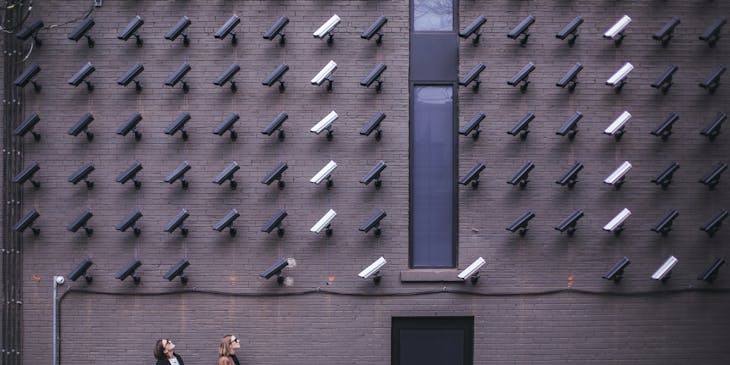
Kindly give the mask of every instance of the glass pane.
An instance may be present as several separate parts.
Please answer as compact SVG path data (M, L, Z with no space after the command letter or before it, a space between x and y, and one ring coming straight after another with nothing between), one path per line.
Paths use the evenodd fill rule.
M414 90L414 113L411 133L412 143L412 191L412 250L411 254L413 267L454 267L453 251L454 209L454 155L453 88L449 86L416 86Z
M414 31L453 31L453 0L413 0L414 26Z

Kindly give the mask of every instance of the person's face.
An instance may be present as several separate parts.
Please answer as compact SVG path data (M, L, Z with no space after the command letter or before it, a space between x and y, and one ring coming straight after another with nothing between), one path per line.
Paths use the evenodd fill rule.
M171 354L173 351L175 347L175 345L171 340L167 339L163 339L162 342L164 348L164 352L167 354Z
M238 349L242 346L240 346L240 341L237 337L233 336L231 336L230 345L232 349Z

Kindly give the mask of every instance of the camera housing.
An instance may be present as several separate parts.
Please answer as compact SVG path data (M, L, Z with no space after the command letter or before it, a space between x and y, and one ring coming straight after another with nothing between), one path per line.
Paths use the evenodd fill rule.
M234 142L237 138L237 133L233 127L234 125L240 118L239 114L232 112L213 130L213 134L217 135L222 136L228 131L230 132L230 139Z
M175 278L180 277L181 284L185 285L188 281L188 278L184 275L184 271L190 264L187 259L181 259L177 264L172 267L167 273L163 275L163 279L165 279L172 282Z
M130 167L129 167L117 176L116 180L118 183L125 184L127 181L132 180L134 184L135 189L140 190L142 182L136 179L137 173L143 169L142 164L138 161L134 161Z
M116 133L121 136L125 136L131 131L133 131L136 142L137 141L141 140L142 136L141 132L138 131L137 126L143 118L139 112L135 112L123 123L119 126Z
M91 236L93 233L93 229L88 227L87 226L89 220L94 216L88 208L83 211L71 222L67 226L67 230L76 233L80 228L84 228L85 232L87 236Z
M479 77L481 73L486 67L484 64L480 63L473 67L470 71L459 80L459 85L463 86L468 87L468 85L474 82L474 86L472 86L473 93L478 93L479 87L481 82Z
M583 65L580 63L575 63L571 68L556 84L556 86L563 88L567 86L570 93L574 92L578 82L577 77L580 72L583 68Z
M137 226L137 221L143 216L140 210L137 208L129 214L119 223L115 226L116 230L123 232L132 227L135 236L139 236L142 230Z
M75 282L79 278L83 276L87 284L93 282L93 277L87 273L88 269L94 264L89 257L85 257L67 276L67 278Z
M507 83L507 84L515 87L520 84L520 90L523 94L526 92L530 82L528 80L530 74L536 67L532 62L528 62L528 64L524 65L522 69L511 78Z
M662 189L666 190L672 181L673 175L679 168L681 166L676 162L672 162L669 166L665 168L662 172L650 181L662 187Z
M283 128L283 124L288 118L288 114L285 112L280 112L260 133L270 136L276 131L278 130L278 139L282 142L285 138L285 133Z
M183 208L173 219L168 222L164 229L164 232L172 233L178 228L180 228L181 234L186 237L189 231L184 225L184 221L188 218L190 214L187 210Z
M93 48L95 46L95 42L92 37L87 34L91 28L95 25L94 19L89 17L82 20L68 35L68 39L78 42L82 37L87 37L87 44L89 48Z
M237 89L236 83L232 80L235 75L240 71L240 66L234 63L227 68L222 74L220 74L216 80L212 83L217 86L223 87L226 83L230 83L230 88L232 93L236 93Z
M383 182L379 179L382 172L387 166L385 162L381 160L377 162L375 166L364 176L358 181L363 184L368 185L373 181L375 181L374 185L377 191L379 190Z
M529 174L531 170L535 167L534 163L531 161L527 161L520 169L507 183L513 185L519 185L521 189L524 189L529 181Z
M577 210L572 213L559 224L557 226L553 227L560 232L567 232L568 235L571 236L575 233L576 229L577 221L584 216L583 210Z
M181 114L168 125L164 131L165 134L172 136L180 130L182 137L183 141L188 140L188 134L185 129L185 125L191 118L191 114L184 112Z
M184 16L165 34L164 38L174 42L181 34L183 37L183 43L185 47L189 46L190 41L188 35L185 31L191 24L191 20L187 16Z
M30 228L35 236L38 236L40 233L40 228L31 227L35 221L40 215L38 211L34 208L30 208L32 209L26 213L13 227L14 231L22 233L28 228Z
M487 116L481 112L477 112L470 120L467 124L460 128L458 133L461 135L467 136L471 134L474 140L478 139L481 131L480 124L485 118Z
M92 163L87 163L83 165L71 175L69 176L68 181L75 185L82 180L86 182L87 189L92 189L94 185L94 182L88 179L90 173L96 169Z
M459 33L459 37L466 39L473 35L476 35L472 41L473 46L478 46L481 34L481 27L486 23L487 19L484 15L480 15L471 22L464 30Z
M43 87L33 79L37 76L41 69L38 64L32 64L27 67L24 70L14 81L14 85L23 88L29 83L33 84L35 92L39 93Z
M33 135L35 142L39 141L41 138L41 134L33 130L35 126L40 120L38 113L33 113L28 117L14 130L14 134L21 137L25 136L29 132Z
M211 228L216 231L221 232L228 227L229 231L229 236L234 237L237 232L233 225L234 221L241 215L236 209L232 209Z
M135 64L127 71L121 76L117 79L117 83L122 86L126 87L130 82L134 81L135 85L135 89L138 93L142 91L142 87L140 82L137 78L144 70L144 66L141 64Z
M585 20L580 16L576 16L567 24L556 34L556 38L563 40L570 36L570 39L568 39L568 43L571 48L574 45L578 36L579 36L578 32L578 28Z
M187 82L184 78L191 69L191 66L187 63L183 63L166 79L165 84L167 86L174 87L177 83L182 82L182 88L184 93L189 93L189 86Z
M269 40L275 40L276 36L280 36L279 45L284 46L285 44L285 33L283 33L283 29L289 22L289 18L285 16L281 16L263 35L263 38Z
M475 285L480 277L479 270L487 263L483 257L478 257L475 261L457 275L458 278L463 280L470 279L471 283Z
M507 34L507 37L511 39L516 39L523 35L523 37L520 41L520 46L525 47L527 43L528 39L530 35L528 32L530 27L535 21L535 17L530 15L526 17L516 26Z
M386 114L382 112L378 112L360 129L359 134L361 135L368 136L374 131L376 131L375 138L376 141L380 141L382 135L382 131L380 127L382 121L386 118Z
M135 284L139 284L141 282L141 278L135 274L137 268L138 269L142 264L140 260L135 258L128 263L119 271L115 274L115 278L123 282L127 277L131 276Z
M119 32L117 38L121 40L126 41L133 36L136 38L136 43L137 47L143 47L143 40L138 32L139 28L145 23L142 17L137 14L127 25L126 27Z
M381 75L387 68L386 64L380 63L374 67L369 74L360 81L360 85L369 88L373 82L377 81L376 92L381 94L382 88L382 84Z
M578 174L584 167L582 163L576 161L569 171L565 173L560 179L555 182L563 187L567 185L569 189L572 189L578 181Z
M384 16L380 16L359 36L363 39L370 40L373 36L377 34L379 38L376 38L376 42L377 46L381 46L383 34L381 30L383 26L387 23L388 19Z
M703 82L699 83L699 86L707 90L710 94L714 94L714 93L720 84L719 80L722 75L726 70L726 65L718 65L712 70L710 72L705 78Z
M623 277L624 271L629 264L630 264L630 260L625 256L612 266L602 277L607 280L611 280L618 284Z
M30 181L33 186L37 189L41 186L40 182L33 180L33 176L36 172L40 170L40 166L39 166L38 162L34 161L27 166L19 173L13 178L13 182L21 185L25 183L26 181Z
M281 64L273 71L262 81L262 85L270 87L278 81L279 83L279 93L283 93L285 89L285 83L282 79L283 75L289 70L289 66L286 64Z
M476 189L479 184L480 173L486 168L484 162L478 162L475 166L470 169L465 175L460 178L458 182L462 185L466 185L471 184L472 188Z
M90 81L86 80L95 70L95 68L91 62L87 62L81 69L68 80L69 84L77 88L82 82L86 82L88 92L92 92L94 88L93 84Z
M675 28L681 23L680 18L676 17L672 17L651 37L656 40L660 41L663 46L666 46L673 37Z
M520 236L524 236L528 230L529 221L535 217L535 213L530 211L526 211L516 219L513 223L509 225L506 229L507 230L514 233L516 232L520 234Z
M529 124L535 117L534 113L529 112L519 120L513 127L510 131L506 133L516 137L519 133L520 140L525 140L529 131Z
M672 127L675 122L679 119L679 115L675 113L670 113L657 128L649 133L655 136L661 137L663 141L666 141L672 133Z
M720 134L720 130L723 122L726 120L727 116L724 112L719 112L703 129L700 134L707 137L711 142Z
M240 23L240 17L234 14L214 33L214 38L219 39L223 39L231 33L231 43L233 46L237 45L237 41L236 34L232 32L236 26Z
M187 189L189 184L185 177L185 173L191 169L190 165L187 161L183 161L168 175L164 178L164 182L171 184L175 183L175 182L180 179L183 190Z
M43 20L37 19L24 26L16 35L16 38L24 41L32 37L34 42L35 46L39 47L42 45L42 41L38 38L38 34L44 26Z
M274 168L271 172L264 177L261 181L262 184L269 185L274 181L278 181L278 186L280 190L285 187L285 183L283 180L283 172L287 170L288 166L287 162L282 162Z
M220 172L212 182L218 185L222 185L226 180L230 180L230 189L235 190L237 186L237 183L234 179L234 173L241 168L237 162L233 161L221 172Z
M261 228L261 232L270 233L275 229L277 229L277 233L279 237L283 237L285 233L285 229L283 227L283 220L287 217L288 213L283 209L281 209Z
M386 211L379 209L374 212L374 214L370 216L366 222L359 227L359 231L366 233L375 228L374 233L377 238L381 235L381 231L380 224L381 220L387 216Z

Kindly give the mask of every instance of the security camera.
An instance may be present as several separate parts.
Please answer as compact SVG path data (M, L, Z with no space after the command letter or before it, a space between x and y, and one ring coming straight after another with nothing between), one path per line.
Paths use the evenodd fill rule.
M583 68L583 65L580 63L575 63L571 68L556 84L556 86L563 88L567 86L570 93L574 92L578 82L577 77L579 73Z
M318 135L323 131L327 129L327 140L331 140L333 136L333 132L331 126L334 121L338 119L338 114L333 110L326 116L313 126L309 131Z
M715 46L720 37L720 33L722 28L727 22L726 18L723 16L714 20L705 30L699 37L700 40L706 41L711 48Z
M68 80L68 83L76 87L83 82L87 83L87 88L88 92L92 92L94 88L91 82L85 79L89 76L95 71L95 67L90 63L92 62L87 62L77 73Z
M462 135L467 136L471 134L474 140L478 139L480 132L481 132L480 123L485 119L486 115L481 112L477 112L470 120L467 124L459 129L459 134Z
M363 184L368 185L373 181L375 181L374 185L375 185L376 190L380 188L382 184L381 179L380 181L380 176L382 172L387 166L383 160L377 162L375 166L364 176L358 181Z
M169 135L173 135L179 131L181 131L183 141L188 139L188 134L184 128L186 123L191 119L191 115L185 111L184 113L180 114L177 118L170 123L164 131L165 134Z
M75 185L82 180L86 182L87 189L92 189L94 184L93 181L89 180L88 177L91 172L95 170L94 164L87 163L83 165L71 175L69 176L68 181Z
M627 173L631 170L632 164L628 161L624 161L621 165L612 172L603 182L607 184L612 185L617 191L622 186L625 181L625 177Z
M178 263L171 268L167 273L163 275L163 279L170 281L174 280L175 278L179 276L182 284L187 284L188 278L184 275L184 271L190 264L187 259L181 259Z
M167 86L174 87L178 82L182 82L183 93L189 93L189 86L185 79L184 79L187 74L191 69L191 66L187 63L183 63L166 79L165 84Z
M38 64L31 64L30 66L26 67L22 73L14 81L14 85L22 88L26 86L28 83L32 83L36 92L40 92L42 87L41 85L34 80L34 77L42 70Z
M291 258L282 258L277 261L268 268L259 274L259 276L267 280L273 276L277 276L277 283L280 285L284 284L286 278L282 274L283 269L289 266L293 267L296 266L296 261Z
M79 277L84 276L86 283L91 283L93 280L92 276L87 274L88 269L94 264L89 257L85 257L66 277L72 281L76 281Z
M96 42L87 34L90 29L95 25L94 19L89 17L83 20L76 26L72 32L68 34L68 39L78 42L82 37L87 37L87 44L89 48L93 48Z
M510 131L507 131L507 133L513 136L517 136L519 134L521 140L525 140L529 131L529 124L535 117L534 113L529 112L519 120L513 127Z
M666 46L673 37L675 28L681 23L680 19L676 17L672 17L651 37L654 39L661 42L662 46Z
M582 119L583 115L580 111L576 111L569 119L565 121L556 134L562 136L568 136L569 140L573 140L578 132L577 126L578 122Z
M138 47L142 47L143 41L138 32L139 28L144 24L143 18L137 15L130 21L124 29L119 32L117 38L121 40L126 41L133 36L136 38L136 43Z
M382 89L382 84L381 75L387 68L386 64L380 63L373 68L368 75L363 78L360 82L360 85L369 88L373 82L377 81L376 92L380 93Z
M277 233L279 237L283 237L285 233L285 229L283 227L283 220L287 217L288 213L282 209L277 212L261 229L261 232L270 233L275 229L277 229Z
M624 111L605 129L603 133L609 135L614 136L617 142L621 138L625 131L624 129L626 124L628 123L632 116L628 111Z
M124 281L127 277L131 276L135 284L139 284L141 282L141 278L135 274L137 268L139 268L142 264L140 260L135 258L128 263L119 271L115 274L115 278L119 280Z
M698 276L697 279L704 281L708 283L713 283L716 278L717 278L720 267L725 263L725 258L717 258L713 263Z
M718 112L716 116L706 125L700 133L702 135L708 137L709 140L712 141L720 134L720 130L723 122L726 120L727 116L724 112Z
M186 48L190 43L188 35L185 31L191 23L191 20L187 16L183 16L166 34L164 38L174 42L181 34L183 37L183 43Z
M665 168L662 172L650 181L658 185L661 185L662 189L666 189L672 181L673 175L679 168L681 166L676 162L672 162L669 166Z
M331 174L337 166L337 163L331 160L320 170L310 179L310 182L318 185L323 181L327 180L327 187L328 189L332 187L333 183L331 176Z
M567 232L568 236L572 236L576 230L577 221L583 217L584 213L580 210L576 210L569 216L561 222L561 223L554 227L557 230L561 232Z
M711 170L707 172L699 182L707 186L712 191L718 183L723 172L728 168L727 164L722 162L718 162L718 164Z
M141 185L141 181L138 181L136 178L137 173L143 169L142 165L139 161L134 161L130 167L129 167L117 176L116 181L122 184L124 184L131 179L134 184L136 190L140 189Z
M120 222L115 226L116 230L123 232L132 227L134 233L136 236L140 235L141 231L136 222L143 216L139 209L136 209L129 214Z
M93 217L93 213L88 209L83 210L74 220L67 225L67 230L76 233L80 228L84 228L85 232L87 236L91 236L93 233L93 229L87 227L88 221Z
M722 209L702 226L701 225L700 230L705 231L712 238L722 225L722 221L728 216L728 210Z
M331 60L315 75L315 77L309 82L314 85L319 86L326 80L328 81L327 91L330 92L332 91L332 84L333 80L332 79L333 73L337 68L337 63Z
M672 133L672 126L679 118L678 114L674 113L670 113L657 128L650 132L653 136L661 137L663 141L666 141Z
M178 180L181 180L182 188L187 189L189 182L184 178L185 173L191 169L190 165L187 161L183 161L171 173L164 178L164 182L172 184Z
M606 272L602 277L603 278L608 280L612 280L617 284L623 277L624 271L626 267L630 264L630 260L627 257L623 257Z
M341 19L337 14L335 14L323 24L319 28L313 32L313 37L321 39L328 35L327 44L331 46L333 42L333 31L336 26L340 23Z
M564 174L560 179L555 182L562 186L566 186L566 185L570 188L574 187L574 186L578 180L578 174L584 167L582 163L576 161L569 171Z
M660 280L664 282L670 278L672 270L679 260L675 256L671 256L652 274L651 278L655 280Z
M235 190L237 186L237 182L234 179L234 173L241 168L237 162L233 161L221 172L220 172L212 182L218 185L222 185L226 180L230 180L230 186L231 190Z
M459 85L467 87L473 82L476 84L472 88L474 93L477 93L481 82L479 77L481 73L486 67L484 64L479 63L473 67L470 71L459 80Z
M476 284L480 276L478 271L487 263L483 257L478 257L475 261L457 275L458 278L463 280L470 279L472 284Z
M672 229L673 222L679 214L677 210L672 209L665 214L662 218L655 226L650 229L656 233L660 233L663 235L667 235Z
M651 85L651 87L661 90L663 94L666 94L671 86L673 85L672 78L673 74L678 70L678 66L673 65L669 65L663 72Z
M515 87L521 83L520 90L524 94L527 90L529 83L528 79L530 74L535 69L535 65L531 62L528 63L506 83L514 87Z
M581 16L576 16L556 34L556 38L561 40L565 40L568 36L572 36L568 41L569 46L573 46L578 36L578 28L584 21Z
M627 62L618 70L606 81L606 85L612 86L617 94L619 93L625 84L627 79L628 75L634 68L632 64Z
M40 166L39 166L38 162L34 161L27 166L19 173L13 178L13 182L21 185L25 183L26 181L30 181L33 186L37 189L41 186L40 182L33 180L33 176L36 172L40 170Z
M65 279L63 276L59 275L53 277L55 285L63 285L65 281Z
M380 224L381 220L387 216L386 212L381 209L377 209L373 215L369 217L367 221L359 227L359 231L367 233L374 228L375 229L374 233L376 237L379 237L381 234Z
M715 90L719 87L719 80L722 75L726 70L726 65L718 65L707 75L703 82L698 85L701 87L707 89L710 94L714 94Z
M466 39L475 34L475 36L472 42L474 46L478 46L481 34L480 28L485 24L487 20L485 16L480 15L471 22L464 30L459 33L459 37Z
M535 18L530 15L525 18L507 34L508 38L512 39L516 39L521 36L524 36L520 41L520 46L525 47L528 39L530 35L528 32L531 25L535 22Z
M328 237L332 235L331 222L336 215L336 211L329 209L329 211L316 222L310 229L310 231L319 234L324 228Z
M33 223L40 215L36 209L32 208L29 212L24 215L13 227L13 230L20 233L24 232L27 228L31 228L32 231L37 237L40 233L40 229L32 227Z
M232 209L214 225L212 226L213 230L220 232L227 228L229 229L229 236L234 237L237 232L233 225L234 221L241 215L236 209Z
M282 47L285 43L285 33L283 33L283 29L289 22L289 18L285 16L281 16L263 35L263 38L269 40L273 40L276 36L280 36L280 40L279 42Z
M263 85L271 87L274 83L279 82L279 93L283 93L285 89L285 83L282 79L283 75L289 70L289 66L285 64L280 64L277 68L268 75L262 82Z
M187 236L188 232L188 229L184 227L184 221L188 218L190 214L187 210L183 208L173 219L168 222L164 229L164 232L173 233L179 227L183 236Z
M526 211L511 224L505 229L513 233L517 232L522 236L524 236L528 230L529 221L535 217L534 213L530 211Z
M361 128L359 132L361 135L368 136L374 131L377 131L375 137L376 141L380 141L382 135L382 131L380 127L381 122L386 118L386 114L382 112L378 112Z
M615 23L604 33L603 37L607 39L613 39L616 47L620 45L622 41L625 36L624 33L627 27L630 23L632 19L627 15L625 15Z
M81 132L85 133L88 141L93 140L94 134L89 131L88 128L91 123L95 119L91 113L87 112L79 118L75 124L68 130L68 134L72 136L78 136Z
M144 66L141 64L135 64L127 71L123 75L117 79L117 83L122 86L126 87L130 82L134 81L135 85L135 89L138 93L142 91L142 87L140 82L137 78L144 70Z
M612 232L616 235L620 234L620 233L624 228L623 226L626 220L631 214L631 210L625 208L620 212L606 224L602 229L606 231Z
M261 181L262 184L269 185L274 181L278 181L279 189L284 189L285 183L282 178L283 172L287 170L288 166L287 162L282 162L273 169L273 170L264 177Z
M366 279L373 275L374 275L373 280L376 285L381 281L380 269L388 262L382 256L379 258L359 273L358 276L364 279Z
M521 168L507 183L513 185L519 185L523 190L529 181L529 174L532 169L534 169L535 165L532 161L529 161L525 164Z
M24 41L31 37L33 38L35 46L41 47L42 43L38 36L37 36L40 31L44 26L44 24L41 19L37 19L24 26L16 35L17 38Z
M236 93L237 89L236 83L232 80L236 73L238 73L240 69L239 65L234 63L227 68L222 74L220 74L216 80L214 80L213 84L222 87L229 81L231 86L230 86L232 93Z
M229 33L232 36L231 41L232 45L236 46L237 42L236 34L232 32L235 27L240 23L240 17L234 14L227 20L225 24L218 29L214 34L214 38L219 39L224 39Z
M285 134L284 130L282 126L284 122L288 119L288 114L285 112L280 112L265 128L261 130L261 133L270 136L276 131L278 130L278 137L281 142L285 139Z
M14 134L18 136L22 137L29 132L33 135L35 140L38 141L41 139L41 134L33 130L36 124L40 121L40 117L37 113L33 113L28 117L14 130Z
M381 16L373 22L361 35L362 39L370 40L376 33L379 37L376 39L376 43L379 47L382 43L383 34L381 31L382 27L387 23L388 19L384 16Z
M464 185L471 184L472 188L476 189L479 183L480 174L486 167L483 162L478 162L475 166L470 169L466 174L459 179L459 184Z
M138 131L137 126L143 118L139 112L135 112L129 117L128 117L126 121L119 126L116 133L121 136L125 136L131 131L135 132L134 133L135 140L139 141L143 135Z
M217 135L222 136L228 131L230 131L230 138L235 141L237 138L237 134L233 127L234 125L240 118L239 114L232 112L213 130L213 134Z

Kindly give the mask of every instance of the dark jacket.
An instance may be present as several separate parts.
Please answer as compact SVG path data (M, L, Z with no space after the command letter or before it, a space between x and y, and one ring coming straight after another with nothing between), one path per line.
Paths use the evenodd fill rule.
M162 359L164 360L157 360L157 361L156 365L170 365L170 362L166 359ZM180 365L185 365L181 356L175 353L173 353Z

